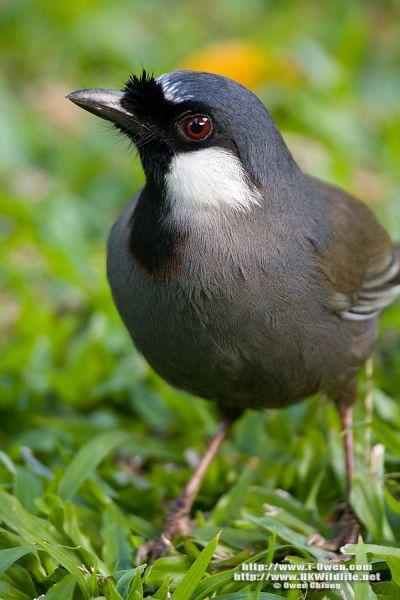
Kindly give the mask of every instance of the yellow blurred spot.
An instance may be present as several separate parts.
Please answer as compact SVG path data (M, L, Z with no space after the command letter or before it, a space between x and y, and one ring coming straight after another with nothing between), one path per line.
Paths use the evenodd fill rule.
M242 41L226 41L207 46L194 53L185 60L180 68L207 71L227 76L251 88L263 83L274 82L294 85L302 81L303 77L299 65L295 63L291 57L283 55L278 51L269 50L254 44Z

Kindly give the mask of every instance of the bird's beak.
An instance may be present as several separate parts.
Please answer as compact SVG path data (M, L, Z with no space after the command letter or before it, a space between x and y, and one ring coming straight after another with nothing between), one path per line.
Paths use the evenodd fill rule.
M122 106L121 102L124 96L124 92L110 89L83 89L68 94L66 98L85 110L113 123L124 129L131 130L141 130L140 124L134 114Z

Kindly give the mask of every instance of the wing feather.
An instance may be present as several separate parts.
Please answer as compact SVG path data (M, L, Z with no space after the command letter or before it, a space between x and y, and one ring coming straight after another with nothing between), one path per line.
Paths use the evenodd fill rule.
M325 276L331 291L330 308L336 312L344 319L354 321L366 321L376 318L383 309L391 304L400 293L400 247L395 247L386 232L367 206L339 189L315 180L314 184L318 186L320 198L325 202L330 224L330 228L322 242L313 243L320 269Z

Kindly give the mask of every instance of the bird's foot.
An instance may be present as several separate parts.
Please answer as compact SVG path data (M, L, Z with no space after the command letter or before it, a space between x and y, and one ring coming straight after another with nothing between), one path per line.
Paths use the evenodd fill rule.
M176 535L188 536L193 528L192 522L188 516L182 516L180 515L175 518L171 514L164 529L160 535L150 540L140 547L136 555L136 565L140 565L148 559L148 563L152 563L159 558L163 556L166 552L175 550L174 549L172 541Z
M308 543L315 545L332 553L336 554L340 553L340 549L347 544L356 544L362 529L360 524L355 515L350 505L346 503L341 512L340 518L338 519L336 528L337 530L337 535L333 540L329 540L318 534L309 537ZM346 555L340 555L345 559Z
M190 513L198 491L206 473L208 466L226 437L229 431L231 420L224 419L210 442L203 456L181 494L175 501L169 514L166 521L165 526L160 536L148 542L137 551L136 563L140 565L148 555L150 564L162 556L168 550L174 550L172 542L173 538L178 534L186 536L190 533L193 528L193 524L190 519Z

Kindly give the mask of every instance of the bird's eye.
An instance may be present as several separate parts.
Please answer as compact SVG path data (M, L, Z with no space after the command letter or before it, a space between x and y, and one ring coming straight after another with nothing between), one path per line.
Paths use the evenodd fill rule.
M203 140L209 136L211 132L212 128L211 119L205 115L198 114L196 115L192 115L184 119L181 124L181 129L184 135L188 138L196 141Z

